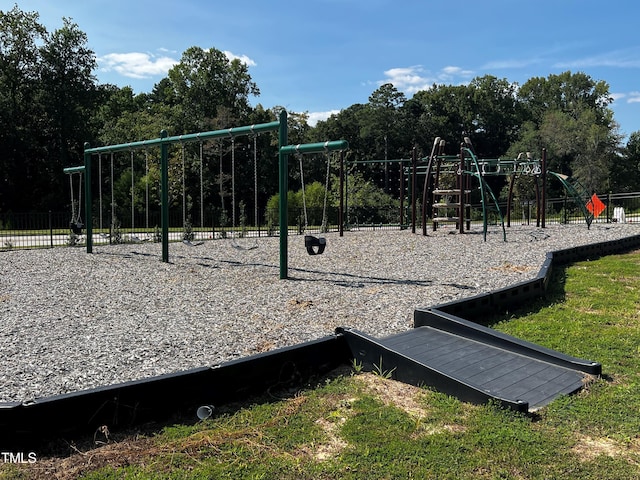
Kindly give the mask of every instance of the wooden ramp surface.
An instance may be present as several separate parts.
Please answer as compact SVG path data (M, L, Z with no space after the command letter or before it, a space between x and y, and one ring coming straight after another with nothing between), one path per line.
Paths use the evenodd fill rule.
M460 382L471 385L493 397L526 402L530 410L534 410L547 404L560 395L573 393L583 386L585 373L577 371L479 342L431 327L419 327L407 332L379 340L380 344L402 355L410 358Z

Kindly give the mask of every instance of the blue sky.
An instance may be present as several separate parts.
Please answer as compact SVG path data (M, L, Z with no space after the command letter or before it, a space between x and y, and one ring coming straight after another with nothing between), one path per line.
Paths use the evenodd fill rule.
M615 99L612 107L622 135L640 130L640 36L637 32L640 15L640 3L635 0L602 1L586 0L544 0L528 1L500 0L469 1L433 0L277 0L211 1L199 0L17 0L20 9L40 13L40 22L51 31L62 26L62 17L69 17L87 34L89 46L96 54L100 65L96 73L100 82L132 87L136 93L149 92L188 47L215 48L248 62L250 74L262 93L251 102L265 107L282 106L293 112L309 112L312 122L357 103L364 103L381 84L391 82L409 98L416 92L437 83L457 85L487 74L522 84L532 77L545 77L567 71L584 72L596 80L606 80ZM0 0L1 10L9 11L16 1Z

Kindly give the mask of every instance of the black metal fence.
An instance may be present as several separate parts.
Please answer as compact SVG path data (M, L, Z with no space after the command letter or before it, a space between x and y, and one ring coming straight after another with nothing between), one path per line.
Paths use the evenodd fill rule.
M593 223L610 223L614 222L631 223L640 223L640 192L627 193L611 194L598 196L606 206L605 210L595 219ZM554 224L569 224L585 222L581 209L571 197L546 199L546 223ZM511 222L517 224L535 224L537 216L536 201L533 199L516 202L512 205ZM506 203L500 207L506 212Z
M244 215L237 215L235 223L219 210L212 209L185 216L181 209L172 209L170 213L170 240L207 240L230 237L252 237L277 236L279 232L277 209L264 211L264 216L257 221L245 219ZM0 213L0 251L18 248L48 248L77 245L83 242L83 230L79 235L70 231L70 213L47 212L43 213ZM94 245L160 241L160 212L142 212L113 221L108 215L100 219L94 217ZM350 206L344 216L344 230L405 229L411 224L411 205L405 204L402 211L396 206L378 208ZM306 216L303 209L290 209L288 221L290 235L313 234L339 231L339 213L337 208L331 206L327 211L327 225L323 225L323 209L307 209ZM619 222L632 223L640 222L640 192L600 196L607 207L594 222L599 223ZM581 211L572 198L556 198L547 200L546 223L581 223L585 221ZM512 202L511 225L536 224L537 214L535 200ZM479 206L473 206L471 224L483 224ZM418 205L416 225L421 228L420 209ZM501 210L506 214L506 204L501 204Z

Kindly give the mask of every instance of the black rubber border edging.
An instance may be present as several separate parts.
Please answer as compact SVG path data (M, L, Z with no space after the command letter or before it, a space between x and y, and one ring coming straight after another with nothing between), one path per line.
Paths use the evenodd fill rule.
M161 421L189 411L195 418L196 408L201 405L221 405L248 399L252 396L301 384L312 377L326 373L348 362L351 354L343 337L334 335L324 338L224 363L217 366L200 368L66 394L37 399L30 402L0 403L0 451L12 451L36 448L48 441L92 434L103 425L115 430L151 421Z
M626 252L640 247L640 234L621 239L579 246L547 253L546 258L536 277L532 280L520 282L513 285L486 293L429 307L418 307L417 311L434 310L457 316L476 323L482 323L483 316L503 312L515 305L521 305L526 301L543 297L546 292L554 266L566 264L584 260L593 259L608 255ZM416 321L414 316L414 326L421 326Z

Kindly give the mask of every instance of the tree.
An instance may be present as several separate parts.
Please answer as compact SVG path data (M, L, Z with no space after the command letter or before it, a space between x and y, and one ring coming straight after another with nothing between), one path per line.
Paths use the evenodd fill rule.
M94 52L87 47L87 37L79 28L65 18L63 27L48 35L44 44L40 49L41 62L40 67L41 102L47 122L47 140L49 151L46 170L41 172L47 176L38 179L55 187L61 184L55 180L60 178L62 169L67 166L79 164L83 162L83 139L90 138L88 118L94 105L96 79L93 72L97 65ZM48 189L44 199L47 204L55 204L55 198L60 198L63 192L56 189Z
M548 111L556 110L567 114L576 120L583 110L593 110L596 114L594 119L599 125L610 126L614 115L608 106L614 101L609 92L609 85L603 81L595 81L587 74L580 72L573 74L569 70L558 75L552 74L546 78L540 77L533 77L523 84L518 92L518 97L526 110L528 118L539 125Z
M462 85L456 86L434 85L431 89L417 92L414 96L415 100L421 103L423 112L419 121L422 131L429 136L430 145L435 137L441 137L450 143L452 142L456 145L475 130L471 90L468 86Z
M13 210L29 210L33 200L31 187L37 180L38 159L43 157L43 142L39 140L42 129L42 110L39 101L39 68L40 56L37 44L46 37L46 29L38 23L38 13L24 13L16 5L10 12L0 12L0 142L3 146L3 155L0 164L0 180L2 184L0 191L0 211Z
M505 154L511 144L517 137L523 118L522 108L516 96L517 86L504 79L499 79L490 75L474 78L469 86L472 97L472 110L474 117L473 122L475 130L469 134L478 153L486 157L495 158Z
M397 158L403 141L401 122L399 120L399 109L406 100L405 95L397 90L390 82L381 86L370 95L368 104L362 114L362 127L361 136L375 147L374 158L386 160ZM386 161L383 165L385 192L390 190L390 174L389 165Z
M551 75L545 79L537 77L531 79L522 86L518 93L523 103L525 114L530 120L522 131L523 135L511 150L540 152L543 147L547 148L549 160L548 168L553 171L575 177L590 191L604 192L610 189L610 177L620 138L617 125L613 120L613 113L609 107L612 100L606 82L596 81L584 73L565 72L559 75Z
M363 104L354 104L329 117L326 121L320 121L313 130L309 132L310 137L310 141L315 141L338 140L343 139L348 141L349 145L348 155L351 160L370 158L374 156L373 151L361 135L361 123L364 116L364 112L367 107Z
M0 138L6 153L0 161L0 173L5 181L0 192L0 210L34 210L58 209L69 201L63 168L81 163L84 140L92 138L92 113L98 95L93 74L96 64L94 53L86 47L87 37L77 26L67 19L63 19L63 27L50 34L38 21L38 13L24 13L16 6L9 13L0 12Z
M631 134L621 155L618 155L613 162L611 180L611 190L615 192L634 192L640 190L640 131L636 131Z
M168 91L166 86L161 92L164 98L178 99L181 112L181 133L202 131L207 118L216 118L219 107L225 107L231 110L237 118L245 118L249 111L249 95L258 96L260 92L256 84L251 80L247 65L236 59L230 61L222 51L212 48L205 50L199 47L190 47L183 54L179 63L169 70L168 75L172 91Z

